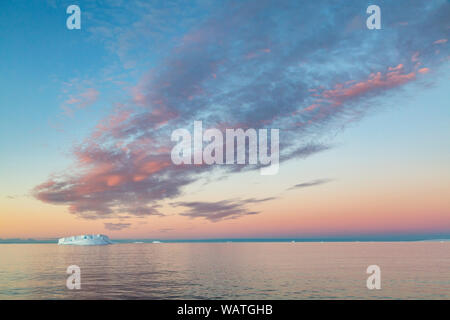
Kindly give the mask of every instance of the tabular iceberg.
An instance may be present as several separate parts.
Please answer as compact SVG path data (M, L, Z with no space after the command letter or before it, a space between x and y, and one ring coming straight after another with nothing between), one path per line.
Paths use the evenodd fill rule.
M82 235L60 238L58 241L58 245L105 245L112 244L112 243L106 235L96 234L98 235Z

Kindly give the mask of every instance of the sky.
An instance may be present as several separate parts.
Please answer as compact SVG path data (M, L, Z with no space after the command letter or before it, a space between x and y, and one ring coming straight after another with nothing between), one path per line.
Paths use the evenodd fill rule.
M52 238L85 233L102 233L114 238L198 239L211 238L285 238L450 237L450 135L449 2L444 0L416 1L210 1L206 0L178 1L34 1L2 1L0 5L0 178L0 238ZM276 175L260 175L259 165L175 165L171 160L171 133L180 127L192 131L194 121L202 121L204 128L280 129L280 168ZM81 9L81 29L68 30L66 8L74 3ZM368 29L366 8L373 3L381 9L381 29Z

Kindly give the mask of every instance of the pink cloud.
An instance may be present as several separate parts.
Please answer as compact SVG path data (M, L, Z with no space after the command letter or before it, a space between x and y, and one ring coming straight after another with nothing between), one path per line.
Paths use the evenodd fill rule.
M109 175L111 176L107 176L106 179L107 185L111 187L112 186L116 186L120 184L124 179L124 177L119 175Z
M319 104L312 104L310 105L303 110L307 111L311 111L319 107L321 105Z
M419 73L424 74L429 72L431 70L428 68L422 68L418 70Z
M78 96L80 100L81 98L80 107L84 108L85 107L93 104L97 101L99 94L99 93L96 89L92 88L89 88Z
M330 90L326 90L322 92L322 96L330 101L335 105L339 105L346 101L380 89L390 89L406 83L415 79L416 74L414 72L404 73L404 65L400 64L395 67L389 67L388 72L384 73L379 72L370 74L369 79L355 83L349 86L340 83L335 85L335 88Z
M84 91L74 96L72 95L67 99L63 102L62 107L66 115L72 116L74 112L74 108L82 109L87 107L95 103L98 99L99 93L100 92L93 88L89 88Z
M433 44L436 44L434 45L439 44L443 44L447 42L449 40L447 39L443 38L445 39L440 39L433 42Z

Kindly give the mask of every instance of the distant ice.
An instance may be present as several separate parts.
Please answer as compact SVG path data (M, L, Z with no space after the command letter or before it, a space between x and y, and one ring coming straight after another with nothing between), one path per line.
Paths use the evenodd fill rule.
M87 245L85 246L94 245L105 245L112 244L108 236L99 234L95 235L82 235L60 238L58 241L58 245Z

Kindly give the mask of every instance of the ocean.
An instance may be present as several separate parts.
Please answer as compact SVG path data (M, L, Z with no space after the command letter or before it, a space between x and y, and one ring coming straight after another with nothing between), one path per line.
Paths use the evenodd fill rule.
M199 242L195 243L119 243L107 246L59 246L53 243L37 244L0 244L0 299L263 299L450 299L450 242L237 242ZM381 289L368 290L366 283L369 276L366 272L369 265L376 265L380 267ZM67 268L72 265L79 266L81 288L71 290L66 287Z

